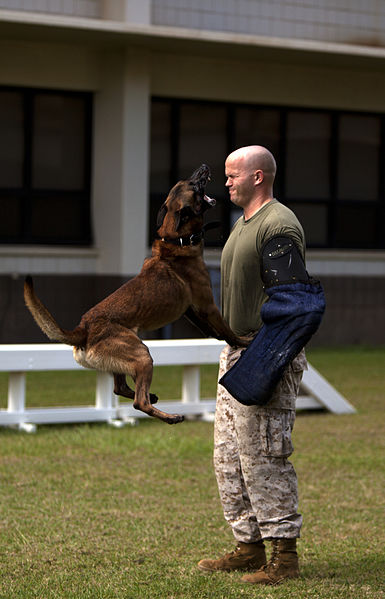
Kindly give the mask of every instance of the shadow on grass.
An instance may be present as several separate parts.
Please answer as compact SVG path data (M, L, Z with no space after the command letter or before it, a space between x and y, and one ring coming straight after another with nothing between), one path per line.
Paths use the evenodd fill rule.
M357 553L352 560L352 556L346 555L346 562L336 557L327 562L315 558L314 562L303 565L301 569L301 579L311 581L326 581L328 580L340 585L347 585L357 588L369 589L372 591L381 591L385 594L385 583L384 579L385 565L385 558L374 553L369 555L362 556Z

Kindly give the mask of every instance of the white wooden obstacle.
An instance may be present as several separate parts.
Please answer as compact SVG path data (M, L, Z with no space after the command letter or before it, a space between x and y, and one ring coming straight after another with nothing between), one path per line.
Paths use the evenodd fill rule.
M36 424L61 423L71 423L105 421L117 425L127 422L133 423L137 418L146 417L144 413L135 410L131 404L121 403L113 391L113 379L108 373L97 372L95 404L90 406L26 408L26 373L33 371L64 370L84 370L74 360L71 347L60 344L24 344L20 345L0 345L0 371L9 372L7 409L0 409L0 426L15 426L27 431L33 431ZM226 343L213 339L184 339L182 340L161 340L145 341L151 353L155 365L183 365L181 401L159 401L159 406L163 411L211 418L215 410L215 399L200 399L200 366L204 364L218 364L219 354ZM332 387L314 368L309 365L309 370L305 371L297 404L297 409L327 409L332 412L338 414L355 412L353 406Z

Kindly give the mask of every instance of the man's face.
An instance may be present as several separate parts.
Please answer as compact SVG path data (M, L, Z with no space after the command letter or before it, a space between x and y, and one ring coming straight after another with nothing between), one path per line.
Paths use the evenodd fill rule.
M236 159L228 158L225 164L226 187L228 188L231 202L240 207L244 208L254 196L256 185L256 174L254 170L246 167L245 161L241 158Z

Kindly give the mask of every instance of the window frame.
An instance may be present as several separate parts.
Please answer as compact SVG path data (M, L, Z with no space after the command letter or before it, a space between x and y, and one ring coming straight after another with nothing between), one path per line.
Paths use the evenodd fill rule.
M24 140L22 175L22 187L0 187L0 201L2 197L17 198L20 202L20 234L14 236L0 235L0 245L11 245L91 246L93 242L91 222L91 186L92 152L93 94L89 92L46 88L0 85L0 92L13 92L20 93L22 98L23 122L22 129ZM79 189L34 188L32 184L33 144L33 130L34 124L33 109L34 97L44 94L54 96L81 98L84 102L84 142L83 187ZM80 229L81 233L75 236L68 230L68 236L64 237L41 235L34 235L31 230L32 222L32 203L35 198L44 199L50 197L63 199L69 198L79 203L81 216Z
M279 112L279 130L278 151L274 153L278 166L275 188L275 194L279 201L288 206L301 204L325 206L327 229L325 243L308 243L308 247L312 249L371 250L385 250L385 113L334 109L321 107L315 108L299 106L239 103L158 96L152 96L151 102L169 103L171 108L169 139L170 166L169 171L169 189L181 177L178 158L179 116L180 107L184 104L206 105L226 107L227 111L226 139L227 151L226 155L235 149L235 112L238 107L259 110L275 110ZM289 112L321 113L330 115L331 127L329 146L329 186L330 190L328 198L313 198L309 200L288 195L285 188L286 168L285 150L287 142L287 121ZM342 200L337 198L338 178L338 123L340 118L347 115L358 116L373 116L379 118L379 129L380 142L378 156L378 198L374 200ZM339 234L337 230L337 212L345 207L372 211L375 224L374 240L364 243L360 240L347 243L338 241ZM222 228L222 236L224 241L229 234L231 205L224 187L223 196L216 198L224 202L223 213L226 220ZM157 211L151 208L149 238L150 244L154 235L154 215ZM159 203L161 194L152 194L150 180L150 206L155 201ZM209 246L221 247L221 243L205 243ZM164 189L164 198L168 189Z

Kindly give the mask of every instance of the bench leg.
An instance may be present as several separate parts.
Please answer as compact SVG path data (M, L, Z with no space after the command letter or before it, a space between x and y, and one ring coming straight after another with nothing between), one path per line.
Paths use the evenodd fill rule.
M8 395L7 411L20 415L20 421L16 426L21 431L32 433L36 431L36 425L24 421L22 416L25 412L26 382L26 377L25 372L9 372Z
M200 403L200 367L195 365L186 365L183 369L182 392L182 403Z
M16 412L23 413L25 410L25 399L26 381L26 377L24 372L13 372L9 374L8 393L8 404L7 408L8 412Z

